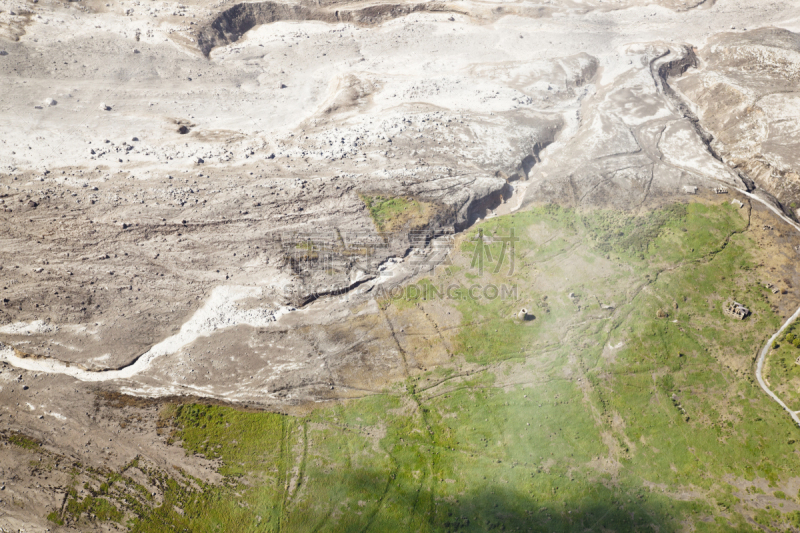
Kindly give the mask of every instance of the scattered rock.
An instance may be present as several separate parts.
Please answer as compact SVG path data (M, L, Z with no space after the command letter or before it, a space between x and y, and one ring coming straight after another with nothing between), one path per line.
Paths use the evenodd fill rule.
M44 102L46 106L53 106L57 105L57 101L51 98L46 98Z

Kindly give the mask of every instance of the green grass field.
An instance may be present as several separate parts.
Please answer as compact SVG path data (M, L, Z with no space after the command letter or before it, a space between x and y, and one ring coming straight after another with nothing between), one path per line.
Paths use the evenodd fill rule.
M800 324L794 323L788 327L778 339L768 355L764 375L770 386L792 410L800 410L800 363Z
M462 318L451 339L458 352L453 362L412 376L377 395L321 408L304 417L238 411L228 407L191 405L165 407L164 415L174 427L173 440L189 453L220 460L225 483L212 486L178 473L162 477L163 505L132 507L117 499L134 532L406 531L721 531L796 530L800 525L798 494L788 489L800 470L799 433L786 414L755 385L749 369L759 348L780 325L759 282L758 250L739 211L728 205L695 204L671 206L640 218L602 210L582 213L550 205L485 222L461 239L453 265L422 281L419 286L460 285L459 298L440 300ZM516 285L516 298L471 297L467 288L475 283ZM388 314L422 312L430 298L417 296L381 302ZM723 316L721 307L728 296L743 302L754 312L742 323ZM491 239L508 235L515 231L514 273L509 274L510 258L497 270L503 244ZM480 275L473 266L479 229L491 256ZM773 357L793 362L800 350L784 341ZM525 321L515 318L519 307L526 306L535 318Z

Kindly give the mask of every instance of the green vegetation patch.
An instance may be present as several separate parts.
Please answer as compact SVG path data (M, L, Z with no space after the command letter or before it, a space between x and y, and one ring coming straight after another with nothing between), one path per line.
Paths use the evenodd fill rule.
M94 519L101 521L112 521L119 522L123 517L122 512L112 503L108 499L101 497L87 496L80 500L74 497L70 497L67 501L65 509L72 516L78 518L82 515L86 515Z
M32 450L38 449L40 446L40 442L33 438L17 432L12 432L7 438L10 443L14 445L25 449Z
M52 522L60 526L65 524L63 520L58 513L54 512L50 512L47 516L47 519Z
M364 195L359 196L368 209L378 231L383 232L395 231L402 229L416 229L426 226L435 212L435 204L428 202L424 202L413 198Z
M276 415L257 418L258 424L254 423L254 419L243 412L231 411L219 406L193 405L182 405L177 407L174 417L177 430L173 437L181 440L183 446L188 452L200 454L210 459L221 459L220 473L226 476L243 477L254 471L258 465L275 461L280 454L280 448L273 445L281 441L285 418ZM236 435L236 439L229 439L229 435Z

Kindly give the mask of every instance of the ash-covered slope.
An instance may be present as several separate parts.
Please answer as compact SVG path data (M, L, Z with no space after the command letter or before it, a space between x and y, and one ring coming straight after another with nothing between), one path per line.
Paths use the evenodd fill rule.
M674 84L696 111L702 125L713 137L711 147L732 167L744 173L794 211L800 206L800 101L800 35L781 28L767 27L740 33L723 33L715 36L698 51L699 67L688 72Z
M192 393L229 398L237 379L219 375L219 389L193 389L170 358L200 340L251 327L263 332L345 319L353 306L366 305L378 285L403 283L438 260L432 252L437 234L462 230L478 219L515 210L521 205L553 201L576 206L608 206L639 213L694 186L752 188L751 180L783 199L794 189L793 125L777 118L791 102L791 69L796 62L792 33L774 29L729 33L743 16L754 26L791 25L795 11L791 2L772 3L769 10L745 2L552 2L542 6L461 2L380 4L298 3L194 4L42 0L35 4L12 4L2 14L0 157L0 260L0 340L28 357L27 366L87 377L79 372L121 371L158 353L147 370L148 394ZM731 106L702 92L716 68L749 90L761 125L748 135L725 137ZM379 197L422 203L424 214L384 235L364 202ZM286 357L303 359L313 352L340 358L337 341L306 345L301 338ZM108 386L139 390L143 373L103 374ZM283 382L324 381L331 369L282 374ZM237 399L263 398L261 387L239 386ZM722 105L717 119L694 100ZM212 360L211 351L194 349L192 358Z

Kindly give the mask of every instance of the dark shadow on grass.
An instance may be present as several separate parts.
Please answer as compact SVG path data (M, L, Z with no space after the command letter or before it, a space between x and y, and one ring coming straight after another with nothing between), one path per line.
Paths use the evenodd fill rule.
M695 506L689 502L679 502L632 487L609 488L602 484L574 483L555 475L535 474L541 478L536 494L519 490L501 481L474 487L460 493L453 491L445 492L447 484L437 481L431 488L430 474L411 484L399 480L414 480L409 472L362 468L336 480L308 477L294 499L268 521L258 509L244 510L237 505L235 527L222 520L208 522L208 515L225 515L223 500L239 500L243 487L191 495L176 487L167 490L179 491L164 498L169 510L163 506L144 518L135 531L211 531L235 533L269 531L302 532L405 532L412 531L435 532L526 531L539 532L558 532L657 531L664 533L682 530L681 516ZM266 502L266 507L281 508L281 497L277 492L273 501ZM172 509L188 498L194 502L179 513ZM490 472L496 478L504 478L504 472Z
M242 412L220 406L194 406L176 408L175 419L186 450L222 459L221 472L233 472L222 485L203 484L170 472L157 483L163 489L163 503L156 508L142 509L131 531L142 533L168 531L248 533L274 531L293 532L429 532L530 531L534 532L643 531L671 532L686 529L684 519L714 514L704 502L678 501L621 478L612 483L593 469L573 462L567 454L534 464L510 462L476 452L437 444L434 433L425 434L420 428L430 427L426 417L407 425L401 420L380 418L394 427L376 442L365 437L357 424L343 422L315 435L299 430L298 420L284 415ZM369 416L368 405L360 416Z
M411 487L403 488L394 485L382 496L383 500L373 515L366 519L357 507L350 506L351 511L341 512L340 502L333 502L329 508L321 513L313 531L349 532L374 531L404 531L456 532L503 531L562 532L649 531L670 532L682 530L683 524L673 518L677 511L670 505L694 507L692 503L674 502L664 497L652 498L649 493L633 488L610 489L602 484L583 485L575 497L560 498L558 491L576 492L567 486L570 482L561 478L561 488L552 483L552 496L526 494L507 485L494 484L471 489L462 494L452 493L443 496L439 487L423 488L417 494ZM346 481L348 493L381 495L385 486L373 480L377 477L363 471L350 477ZM337 519L331 518L338 506L342 516ZM557 484L555 475L546 480ZM298 523L291 519L292 509L287 523ZM302 531L305 529L289 529L286 531Z

